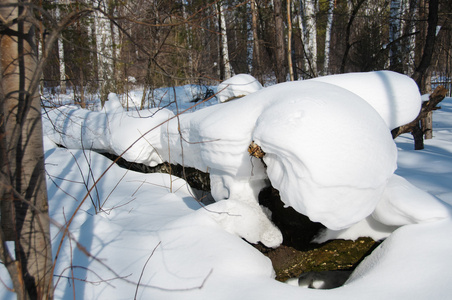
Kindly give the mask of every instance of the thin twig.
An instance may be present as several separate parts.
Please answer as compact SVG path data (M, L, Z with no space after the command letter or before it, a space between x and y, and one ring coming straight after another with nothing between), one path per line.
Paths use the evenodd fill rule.
M152 252L146 261L142 269L138 282L136 287L134 299L136 299L141 280L144 273L144 271L149 261L154 254L156 250L159 246L161 243L161 241L159 241L159 242L154 248Z

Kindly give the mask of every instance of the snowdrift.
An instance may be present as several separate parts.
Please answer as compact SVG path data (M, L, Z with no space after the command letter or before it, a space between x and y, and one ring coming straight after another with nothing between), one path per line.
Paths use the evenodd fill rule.
M352 228L354 235L360 235L361 224L381 223L386 226L402 225L408 218L411 224L424 220L411 211L403 209L408 197L393 185L387 189L388 182L394 183L393 174L396 169L397 150L389 129L402 120L408 122L415 118L421 101L416 86L409 77L386 71L379 72L337 75L320 79L285 83L262 89L243 91L250 94L240 99L208 107L201 110L176 116L166 108L124 113L113 96L101 112L88 112L65 107L49 112L45 130L54 142L72 148L88 148L122 154L126 159L147 164L152 166L165 161L193 167L210 173L212 195L216 201L231 201L226 205L221 205L221 209L234 215L242 210L245 221L241 227L238 218L216 219L225 229L253 242L260 241L270 247L277 247L282 241L282 237L258 203L257 197L260 190L270 183L280 191L283 202L314 221L322 223L332 231L339 232ZM262 160L249 156L247 149L253 140L266 153ZM441 219L448 214L448 207L439 207L430 219ZM230 80L236 84L243 80L243 87L250 83L250 76L239 76ZM390 210L392 217L384 218L386 210ZM387 203L397 203L397 209ZM255 220L255 226L250 225L250 220ZM72 126L67 122L75 122L77 126ZM390 197L401 198L400 202ZM229 222L238 222L232 226Z

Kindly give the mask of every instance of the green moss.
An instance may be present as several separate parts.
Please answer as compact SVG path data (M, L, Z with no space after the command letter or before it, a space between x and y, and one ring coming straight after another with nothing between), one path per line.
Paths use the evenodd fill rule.
M360 261L376 247L378 243L369 238L361 238L355 241L345 240L333 240L320 245L312 250L300 251L284 245L276 249L268 249L261 247L256 247L262 252L271 259L276 273L276 280L283 282L290 278L298 277L303 273L313 271L342 270L351 270L355 268Z

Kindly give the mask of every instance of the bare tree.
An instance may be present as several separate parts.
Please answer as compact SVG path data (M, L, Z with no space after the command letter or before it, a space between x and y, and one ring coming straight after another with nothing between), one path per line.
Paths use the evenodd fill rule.
M288 24L287 45L287 55L289 74L290 80L293 81L294 79L293 65L292 54L292 32L291 11L291 2L292 1L288 0L286 1L287 19Z
M402 52L401 49L400 38L402 34L402 17L402 1L398 0L391 0L390 7L389 39L390 47L389 51L390 69L397 72L403 72L402 61L401 56Z
M225 3L218 3L218 14L219 26L220 38L221 60L221 64L223 67L223 72L221 76L223 80L229 79L232 75L232 69L229 57L228 37L227 33L226 20L226 14L227 8Z
M37 85L32 84L41 76L36 72L37 60L37 50L34 41L34 28L30 22L31 12L29 1L2 1L0 9L1 23L0 48L2 60L1 71L1 137L0 141L1 161L1 183L0 187L1 199L1 258L9 272L13 281L14 289L19 299L45 299L52 298L53 291L52 278L52 262L47 197L44 168L44 159L42 137L40 99L36 89ZM9 253L6 241L15 241L15 260Z
M307 0L301 2L302 20L302 30L304 42L305 64L305 68L307 73L312 77L317 77L317 26L315 14L316 12L316 1L311 0Z
M1 168L0 175L1 217L0 240L0 258L11 276L14 291L19 299L53 299L53 269L46 185L45 179L42 134L40 98L38 92L39 83L44 65L63 28L64 28L92 9L78 10L69 14L58 23L52 19L53 26L39 61L37 59L37 48L35 42L35 24L40 23L34 18L36 9L48 17L53 18L39 7L35 6L31 1L18 1L8 0L0 3L0 54L2 63L0 69L0 160ZM8 241L14 242L14 249L11 249ZM9 251L14 250L15 258Z
M412 77L416 82L420 88L421 92L425 92L427 88L426 86L427 76L427 71L430 65L433 55L435 47L435 43L437 31L438 20L438 16L439 0L432 0L428 2L428 11L427 30L424 47L422 53L420 61L416 68Z
M327 75L329 72L330 50L330 47L332 28L334 12L334 7L335 1L333 0L328 0L327 22L325 32L325 43L324 58L323 75Z
M282 10L282 0L274 0L274 9L275 31L276 40L275 51L275 61L276 59L275 68L275 73L277 82L284 82L286 78L286 66L285 62L284 39L284 28Z
M258 11L256 3L256 0L251 0L251 4L252 24L253 48L253 67L252 71L254 76L257 77L258 81L263 82L262 77L262 61L260 51L260 49L258 31Z
M350 14L350 16L348 22L346 26L345 41L345 48L340 68L340 73L345 73L345 70L350 50L352 46L351 39L351 30L354 22L361 7L365 2L365 0L358 0L357 4L351 3Z

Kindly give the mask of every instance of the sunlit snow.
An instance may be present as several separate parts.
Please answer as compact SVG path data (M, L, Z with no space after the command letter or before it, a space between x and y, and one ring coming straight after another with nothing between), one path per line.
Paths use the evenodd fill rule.
M145 299L338 299L445 299L452 291L449 280L452 267L450 235L452 229L451 210L447 203L452 203L452 117L452 97L443 101L441 110L434 112L434 139L426 141L425 151L413 151L411 138L404 134L393 143L389 130L396 120L404 120L418 108L417 99L412 105L392 92L402 86L407 95L419 96L407 77L386 72L390 84L378 86L391 90L380 93L381 101L394 103L389 109L395 118L386 118L384 112L358 92L373 85L365 80L379 74L347 74L346 84L320 82L313 80L283 84L261 89L242 98L178 116L166 108L124 112L114 94L101 111L86 111L73 107L61 107L43 115L45 132L47 181L51 216L60 224L65 224L72 214L76 213L70 229L73 237L97 259L89 258L67 238L64 242L55 268L56 299L131 299L135 297ZM278 188L285 203L328 227L322 238L372 236L377 239L388 237L356 270L344 286L333 290L311 290L276 282L270 261L239 237L254 243L260 241L275 248L281 241L281 235L256 200L259 190L270 183ZM165 161L182 163L210 173L212 193L217 202L204 207L193 198L193 193L184 180L171 175L137 173L114 166L102 176L112 162L88 149L123 154L127 159L153 165ZM263 161L248 155L247 147L253 139L266 153ZM55 256L62 233L54 225L52 232ZM0 289L1 299L15 298L7 289ZM0 279L10 286L5 269L0 267ZM87 198L85 192L103 176ZM56 148L54 143L75 149ZM85 197L81 210L74 211Z

